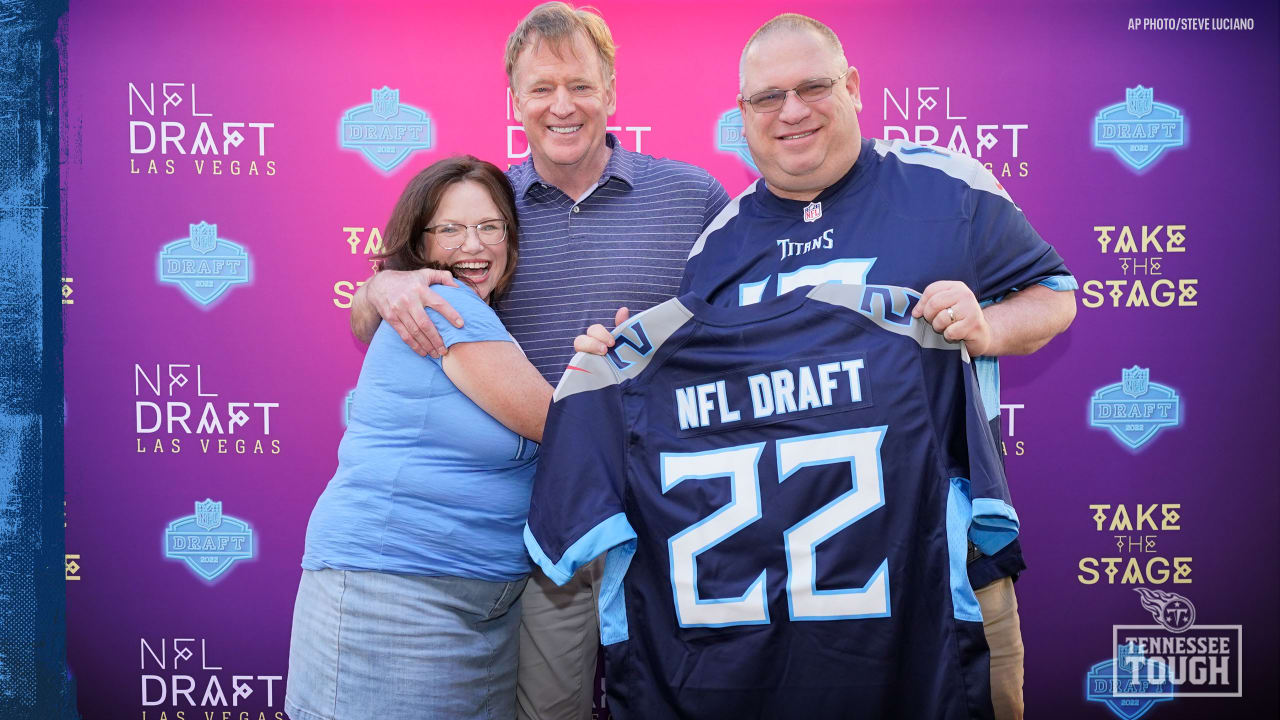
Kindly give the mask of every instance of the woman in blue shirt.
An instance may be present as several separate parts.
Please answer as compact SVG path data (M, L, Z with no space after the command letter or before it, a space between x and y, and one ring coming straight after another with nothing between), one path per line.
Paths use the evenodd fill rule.
M449 350L441 359L419 357L385 322L376 331L364 360L338 456L338 467L310 517L293 622L286 709L293 720L341 720L347 718L512 718L521 594L530 567L522 541L538 447L552 389L525 358L489 305L510 286L518 254L517 221L512 188L499 168L468 155L441 160L415 176L401 196L384 233L386 267L403 271L431 267L450 270L461 284L434 288L466 321L461 329L428 311Z

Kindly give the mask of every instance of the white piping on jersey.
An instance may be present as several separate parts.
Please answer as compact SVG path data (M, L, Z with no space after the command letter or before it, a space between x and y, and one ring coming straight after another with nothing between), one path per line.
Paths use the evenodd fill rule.
M1012 199L995 178L980 162L970 156L942 147L912 143L899 139L890 140L874 139L874 150L883 157L890 153L895 154L900 161L907 164L928 166L941 171L949 176L964 182L971 188L995 194L1012 203ZM931 152L904 153L903 150L921 147Z
M701 252L709 235L723 227L739 213L740 204L743 198L755 192L757 181L753 181L744 191L730 201L712 221L700 235L690 251L687 260L691 259Z

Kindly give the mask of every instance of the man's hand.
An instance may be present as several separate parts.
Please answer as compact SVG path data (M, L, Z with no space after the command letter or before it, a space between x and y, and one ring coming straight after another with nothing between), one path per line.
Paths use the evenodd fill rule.
M937 281L927 286L912 313L913 317L922 318L949 341L963 341L970 355L977 356L988 354L993 342L992 329L975 295L965 283L957 281Z
M423 269L411 271L381 271L361 287L353 299L351 324L354 333L366 343L371 339L379 317L389 323L404 342L421 356L443 357L447 350L437 330L423 309L430 306L456 327L462 327L463 321L456 311L429 287L434 283L458 287L451 273L442 270Z
M1054 290L1042 285L1036 285L1011 293L998 302L981 309L971 289L962 283L954 281L940 281L928 285L912 316L922 317L949 340L964 342L971 356L991 356L1024 355L1033 353L1070 325L1076 314L1074 292Z
M610 331L600 324L594 324L588 328L587 332L576 337L574 343L574 351L603 356L609 349L615 343ZM615 328L629 319L629 310L625 307L621 307L616 311L614 324Z

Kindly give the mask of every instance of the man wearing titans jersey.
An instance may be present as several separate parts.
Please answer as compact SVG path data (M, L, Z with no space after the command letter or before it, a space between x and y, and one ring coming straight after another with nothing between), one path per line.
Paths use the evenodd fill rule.
M861 138L857 115L861 108L858 71L849 65L838 37L825 25L805 16L786 14L767 22L749 40L740 59L740 105L748 147L763 177L732 201L703 233L690 253L681 288L719 306L750 305L804 286L827 283L881 283L924 289L914 311L951 341L962 341L975 361L988 418L999 437L998 356L1033 353L1068 326L1075 315L1074 280L1053 248L1041 239L995 178L974 159L939 148ZM969 567L971 583L977 588L992 654L992 689L997 718L1022 717L1022 644L1011 578L1025 568L1016 541L993 556L978 557ZM576 349L600 353L613 342L601 326L577 341Z

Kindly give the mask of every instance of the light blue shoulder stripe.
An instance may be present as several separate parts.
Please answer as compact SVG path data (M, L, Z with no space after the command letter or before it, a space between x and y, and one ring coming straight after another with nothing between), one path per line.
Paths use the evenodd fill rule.
M539 544L527 523L523 534L526 548L530 556L549 578L559 585L563 585L569 581L578 568L610 549L630 541L632 544L637 537L624 513L617 513L595 526L566 549L559 562L553 562Z
M756 182L752 182L744 191L730 201L716 216L701 234L693 245L687 258L691 259L701 253L710 234L721 229L731 220L739 214L741 201L756 191Z

